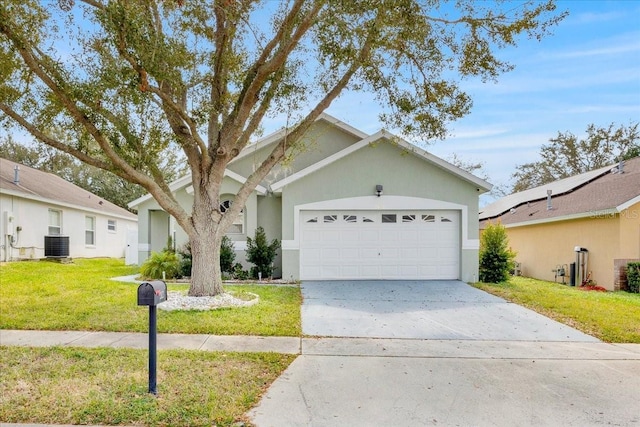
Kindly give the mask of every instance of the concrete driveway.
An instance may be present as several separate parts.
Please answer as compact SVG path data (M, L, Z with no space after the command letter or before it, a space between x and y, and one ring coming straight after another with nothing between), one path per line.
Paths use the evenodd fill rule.
M575 341L597 342L594 338L534 312L474 288L461 281L311 281L302 283L303 298L302 315L303 334L314 336L454 340Z
M637 396L640 389L640 345L608 344L528 310L485 293L458 281L401 282L375 281L304 282L302 286L304 299L302 310L303 334L314 336L301 339L301 354L272 385L259 404L247 414L256 426L370 427L385 426L594 426L606 425L640 426Z

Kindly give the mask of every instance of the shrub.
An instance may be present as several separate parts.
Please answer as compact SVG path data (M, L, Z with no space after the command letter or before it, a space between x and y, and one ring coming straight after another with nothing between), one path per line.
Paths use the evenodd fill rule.
M251 268L251 275L254 279L259 277L258 273L261 272L264 279L271 276L273 272L273 262L277 254L277 251L280 247L280 242L275 238L270 244L267 242L266 233L262 227L256 228L254 240L247 236L247 260L256 266Z
M233 241L229 237L225 235L222 240L220 250L220 267L222 272L233 272L234 267L234 263L236 256Z
M629 292L634 293L640 293L640 262L632 262L627 264L627 287Z
M508 246L508 240L505 227L500 224L489 224L482 234L480 244L479 278L481 282L490 283L499 283L508 280L510 271L514 269L515 265L514 261L516 253L511 251Z
M249 272L243 268L243 267L241 263L236 263L233 267L232 273L232 277L237 280L245 280L249 278Z
M179 273L180 277L190 277L192 270L192 259L191 248L189 243L187 243L178 250L179 260Z
M173 252L167 251L161 252L152 252L150 257L141 265L141 275L146 278L151 279L163 279L163 272L165 273L166 279L172 279L179 276L180 266L180 262L177 255Z

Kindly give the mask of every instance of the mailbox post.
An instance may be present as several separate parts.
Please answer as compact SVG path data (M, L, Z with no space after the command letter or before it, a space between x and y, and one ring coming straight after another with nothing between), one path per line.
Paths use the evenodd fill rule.
M149 306L149 393L157 395L157 382L156 378L157 366L157 314L156 309L157 305L167 300L167 287L165 282L157 280L158 281L144 282L139 285L137 297L139 306Z

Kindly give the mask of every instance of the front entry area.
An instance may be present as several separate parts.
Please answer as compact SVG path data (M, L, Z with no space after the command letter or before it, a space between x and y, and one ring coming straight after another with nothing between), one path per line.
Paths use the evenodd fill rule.
M460 211L446 210L418 211L395 210L383 211L323 211L301 211L300 226L301 235L300 246L300 278L305 280L368 279L410 280L423 279L458 279L460 275Z

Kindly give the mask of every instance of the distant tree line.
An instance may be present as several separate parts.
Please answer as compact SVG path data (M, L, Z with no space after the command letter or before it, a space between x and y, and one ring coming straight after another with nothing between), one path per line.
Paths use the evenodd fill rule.
M579 138L570 132L558 132L557 137L549 139L550 143L541 147L540 154L540 160L516 166L516 171L512 176L515 182L511 192L517 192L536 187L561 179L587 172L610 165L621 160L626 160L640 156L640 141L639 124L635 122L627 126L611 124L606 127L598 127L594 124L590 124L587 128L585 138Z

